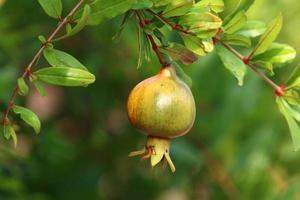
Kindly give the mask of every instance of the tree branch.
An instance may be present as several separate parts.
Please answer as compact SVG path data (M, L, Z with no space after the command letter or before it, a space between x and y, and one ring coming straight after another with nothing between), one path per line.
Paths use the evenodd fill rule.
M151 43L152 49L155 53L158 58L159 61L162 66L162 67L166 67L170 65L164 58L162 54L159 50L158 46L155 41L153 37L151 36L153 35L146 34L148 39L149 39L150 43ZM146 23L142 16L137 12L136 13L136 14L139 20L139 23L142 29L143 28L146 26Z
M31 61L25 69L21 77L24 78L25 78L31 75L32 71L32 68L34 65L38 60L43 52L46 48L48 43L51 43L54 38L57 34L64 26L67 22L68 24L68 18L72 16L80 7L84 2L86 0L79 0L79 1L69 13L69 14L66 15L66 17L62 18L59 23L55 30L52 33L47 39L45 43L43 43L41 47L35 55ZM19 89L18 85L16 85L14 90L13 91L11 99L5 112L4 113L3 120L3 124L5 124L7 118L10 111L14 105L14 103L18 95Z
M221 41L219 41L218 37L220 33L219 31L216 36L212 38L214 42L215 43L219 42L222 45L228 50L241 60L242 60L244 64L245 64L250 68L260 77L273 88L278 96L283 96L285 95L283 86L279 86L263 73L260 71L256 65L250 62L249 58L246 57L241 54L228 44L225 43ZM145 10L157 18L158 18L170 26L173 30L187 34L195 36L195 34L191 32L188 31L190 30L183 29L178 25L177 24L173 24L167 19L163 16L156 13L149 9Z

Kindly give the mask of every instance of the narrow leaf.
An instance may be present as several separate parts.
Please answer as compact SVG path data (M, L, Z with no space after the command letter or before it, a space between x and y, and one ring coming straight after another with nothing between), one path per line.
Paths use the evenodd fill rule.
M22 78L19 78L17 82L18 82L19 94L23 96L27 95L29 90L29 89L24 79L25 78L20 77Z
M89 72L87 71L75 68L63 67L49 67L47 68L43 68L35 72L34 73L34 74L38 79L47 83L56 85L65 86L86 86L94 82L95 80L95 76Z
M224 47L220 45L217 45L216 47L218 55L219 55L225 67L236 77L238 81L238 85L242 86L243 84L243 80L247 70L247 68L243 62L232 53L229 51Z
M224 4L223 0L204 0L200 1L196 4L194 5L197 6L208 7L213 11L217 13L222 12L224 9Z
M66 26L68 27L67 32L67 34L54 40L55 41L61 40L72 36L80 32L87 24L90 17L91 8L90 7L88 4L86 4L82 13L82 15L73 28L70 26Z
M172 62L172 66L175 68L176 72L176 73L180 79L186 83L189 87L192 87L192 80L184 71L176 62Z
M145 9L150 8L153 6L153 1L149 0L139 0L137 3L132 6L132 9L137 10Z
M236 33L247 37L256 37L262 35L266 30L266 24L264 22L260 21L248 20L250 21L247 21L246 25L240 29L240 30Z
M61 16L62 10L62 4L61 0L38 0L38 2L39 2L41 6L47 14L51 17L55 18L59 18Z
M75 58L71 55L65 52L52 48L46 48L43 54L46 59L51 66L56 67L66 67L82 69L83 70L87 70L86 67Z
M39 81L35 75L32 75L28 78L30 78L30 80L33 84L37 90L40 95L42 96L46 96L45 88L44 88L43 84Z
M20 114L21 119L33 128L37 134L40 132L41 124L39 119L37 115L30 110L24 107L19 106L15 105L14 105L12 109L13 109L14 113L19 114Z
M89 25L97 25L113 18L126 12L134 6L138 1L136 0L96 0L98 1L94 1L90 4L91 10L91 15L88 22Z
M227 33L232 34L241 29L245 25L247 21L247 17L244 11L242 10L236 14L226 23L224 25L223 29L225 33Z
M272 43L269 49L264 52L264 53L256 55L250 60L259 61L257 60L262 61L269 62L275 64L279 64L283 63L290 62L296 57L296 50L292 47L286 44Z
M268 48L276 38L280 31L282 26L282 21L283 21L281 13L277 18L272 21L265 32L261 37L258 43L254 49L251 55L255 55L260 54L266 51Z
M183 40L186 47L191 51L196 54L200 56L203 56L207 54L206 50L205 52L205 47L201 39L197 37L185 34L180 34Z
M228 44L240 46L246 47L250 47L251 45L251 40L249 38L242 35L234 34L222 34L221 38L219 39L222 41Z
M283 98L278 97L276 100L277 103L280 111L284 116L288 124L291 134L293 142L294 150L297 151L300 149L300 130L299 126L296 121L292 116L288 109L285 105L286 102L285 101Z
M193 4L193 0L174 0L170 2L167 7L162 14L165 16L163 17L168 17L166 18L177 16L181 16L185 14L191 9Z
M14 145L16 148L17 144L17 138L16 133L13 127L10 123L6 124L5 124L3 128L4 133L4 137L7 139L8 139L12 138L13 140Z

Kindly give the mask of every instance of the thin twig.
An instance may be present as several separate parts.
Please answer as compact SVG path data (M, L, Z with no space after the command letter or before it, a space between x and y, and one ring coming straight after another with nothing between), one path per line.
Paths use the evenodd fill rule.
M151 36L153 35L146 34L148 39L149 39L150 43L151 43L152 49L155 53L158 58L159 61L162 66L162 67L166 67L170 65L164 58L162 54L159 50L158 46L155 41L153 37ZM140 23L141 28L144 28L146 25L145 21L141 15L137 12L136 13L136 14L139 20L139 25Z
M218 42L231 52L241 60L250 68L260 77L274 89L277 94L279 94L279 96L284 96L285 94L283 89L282 88L284 87L281 87L274 82L268 77L258 69L258 67L254 64L250 62L249 58L248 58L244 56L228 44L218 40L219 33L220 35L219 31L217 34L218 36L212 38L215 43ZM148 12L154 16L158 18L170 26L173 30L187 34L195 36L196 35L188 30L182 29L179 25L171 23L170 21L161 15L158 14L149 9L147 9Z
M70 12L66 16L66 17L61 19L57 27L56 28L48 38L45 43L42 44L41 47L35 55L31 61L25 69L21 77L24 78L31 75L32 71L32 68L34 65L38 60L45 49L46 49L47 45L47 44L51 43L54 38L57 34L64 26L65 24L69 22L68 18L72 16L80 7L84 2L86 0L80 0ZM12 97L5 112L4 113L3 123L4 125L7 118L10 111L14 105L14 103L18 95L19 89L18 85L16 85L14 91L13 89Z

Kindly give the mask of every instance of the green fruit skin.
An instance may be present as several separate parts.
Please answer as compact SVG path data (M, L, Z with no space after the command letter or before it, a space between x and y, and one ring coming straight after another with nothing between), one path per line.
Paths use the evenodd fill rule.
M128 98L127 105L127 111L130 122L135 128L148 135L151 136L167 138L172 138L181 136L187 133L192 128L195 118L196 111L194 98L189 87L177 77L174 69L170 66L161 70L160 73L141 82L132 90Z

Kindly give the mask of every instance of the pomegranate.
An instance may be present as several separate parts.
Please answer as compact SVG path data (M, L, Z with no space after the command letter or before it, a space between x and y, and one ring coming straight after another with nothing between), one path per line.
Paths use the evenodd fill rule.
M129 153L129 157L145 154L142 158L145 159L150 158L152 168L162 160L164 169L168 163L172 172L175 172L175 167L169 155L170 143L170 139L184 135L190 130L194 123L196 110L194 98L189 87L181 80L177 77L175 69L171 66L169 66L162 69L158 74L143 81L136 86L131 92L128 98L127 105L127 111L129 120L134 127L148 136L147 145L141 150Z

